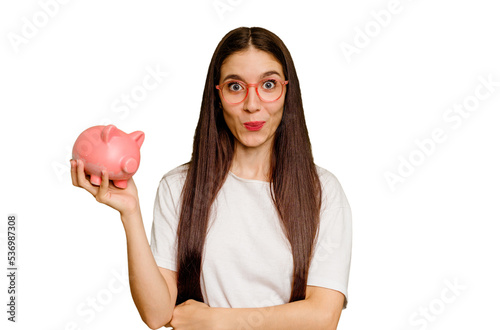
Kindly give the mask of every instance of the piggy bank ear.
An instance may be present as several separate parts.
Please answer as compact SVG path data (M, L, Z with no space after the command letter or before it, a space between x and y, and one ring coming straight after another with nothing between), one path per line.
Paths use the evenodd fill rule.
M113 136L120 136L120 130L113 125L107 125L103 130L101 134L102 140L106 143L108 143Z
M141 147L143 143L145 138L145 134L141 131L136 131L129 134L129 135L137 144L139 148Z

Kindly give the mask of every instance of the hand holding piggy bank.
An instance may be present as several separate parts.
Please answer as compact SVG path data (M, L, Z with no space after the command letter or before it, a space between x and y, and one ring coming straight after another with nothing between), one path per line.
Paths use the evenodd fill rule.
M101 176L102 170L106 170L109 174L109 178L117 188L127 188L127 180L131 178L136 172L139 166L140 160L140 149L145 137L144 132L138 131L128 134L120 130L113 125L107 126L97 126L91 127L81 133L75 142L72 153L73 159L83 161L85 173L90 175L90 182L95 185L101 185Z

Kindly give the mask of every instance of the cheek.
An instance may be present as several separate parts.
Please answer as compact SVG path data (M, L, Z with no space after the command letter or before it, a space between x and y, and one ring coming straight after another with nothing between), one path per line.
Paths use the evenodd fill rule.
M236 119L234 114L226 109L224 109L223 112L223 116L226 123L226 124L233 134L234 134L235 123Z
M274 121L276 125L280 125L279 124L281 121L283 114L283 106L270 110L272 111L273 122Z

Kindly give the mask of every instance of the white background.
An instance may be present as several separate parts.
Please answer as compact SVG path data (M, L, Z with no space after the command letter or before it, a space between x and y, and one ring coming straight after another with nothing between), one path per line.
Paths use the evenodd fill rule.
M300 80L308 128L316 163L337 175L352 206L354 235L348 306L343 312L338 329L499 329L499 293L499 156L500 56L498 11L493 0L445 1L416 0L338 1L251 1L247 0L195 1L43 1L4 1L0 6L1 48L0 75L1 142L0 257L6 270L6 221L8 213L18 214L18 323L7 322L7 277L0 276L1 329L146 329L133 303L128 285L125 235L117 211L96 202L88 192L72 186L68 169L72 146L79 133L90 126L112 123L126 132L145 131L141 165L134 178L139 190L143 216L148 236L151 229L153 202L161 175L189 160L209 61L219 40L231 29L241 26L262 26L276 33L285 42L293 57ZM149 67L169 74L132 109L112 111L122 95L139 89ZM428 154L422 153L414 140L428 141L436 128L447 138L427 145ZM471 111L466 110L458 128L458 115L448 111L465 103ZM494 81L491 91L481 86L480 77ZM386 178L388 171L402 180L390 186ZM348 44L357 51L348 56L341 50ZM393 12L390 17L382 14L389 7ZM455 117L453 122L444 120L446 115ZM475 102L477 89L482 100Z

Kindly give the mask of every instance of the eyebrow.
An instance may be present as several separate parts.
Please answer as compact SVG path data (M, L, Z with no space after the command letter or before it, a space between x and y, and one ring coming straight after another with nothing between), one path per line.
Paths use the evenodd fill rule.
M271 70L264 73L260 76L259 80L264 78L275 74L281 77L281 76L278 72L274 70ZM244 81L244 79L240 76L236 74L229 74L222 80L225 81L229 79L234 79Z

